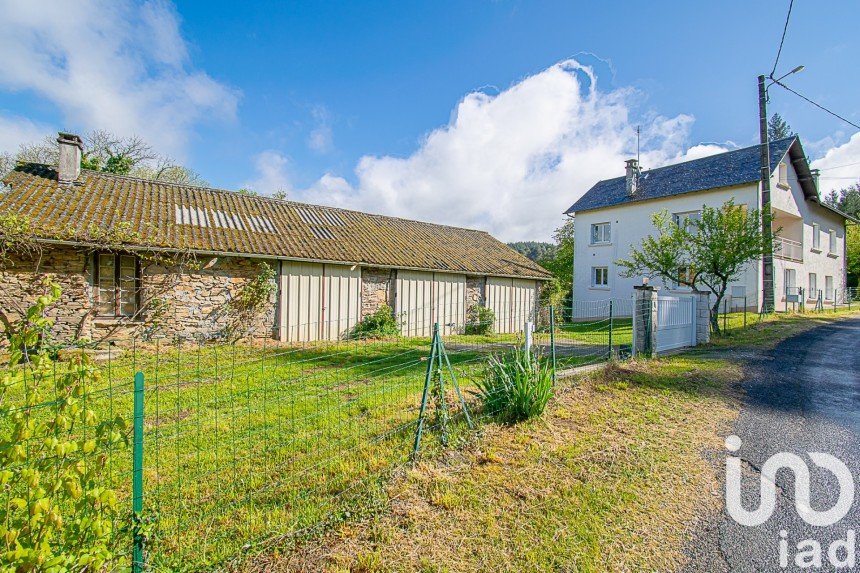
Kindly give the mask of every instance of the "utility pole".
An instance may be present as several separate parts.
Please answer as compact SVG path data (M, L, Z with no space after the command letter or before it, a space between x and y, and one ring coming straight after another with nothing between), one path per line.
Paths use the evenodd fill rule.
M762 258L762 284L763 292L762 301L763 305L762 312L773 312L775 301L774 293L772 228L770 220L770 204L771 200L770 183L771 178L768 129L767 120L767 90L765 84L766 78L763 74L758 77L761 158L761 200L762 232L767 248Z

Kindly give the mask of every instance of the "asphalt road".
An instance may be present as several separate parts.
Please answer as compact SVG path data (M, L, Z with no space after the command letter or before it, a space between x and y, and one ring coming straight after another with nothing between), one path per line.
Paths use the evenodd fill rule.
M771 351L746 357L745 403L732 431L743 441L736 454L723 450L714 461L725 479L725 457L735 454L743 460L742 499L744 509L753 510L759 507L760 471L766 460L776 453L789 452L799 455L810 469L810 506L818 511L832 508L840 493L835 475L811 462L807 452L825 452L837 457L850 469L855 483L856 501L845 518L829 527L815 527L803 522L795 508L794 473L790 470L779 470L776 475L777 505L769 520L755 528L738 524L725 511L714 516L699 529L698 536L688 548L691 561L685 572L730 572L789 571L805 570L794 561L801 552L801 565L811 564L813 570L835 571L828 558L828 549L834 540L846 540L851 529L860 537L860 319L851 319L820 327L786 340ZM784 568L780 562L780 532L785 532L788 565ZM815 540L822 546L820 570L815 565L815 545L807 539ZM836 555L839 563L846 563L846 551L840 548ZM859 554L854 567L838 569L860 571ZM859 538L854 550L860 550Z

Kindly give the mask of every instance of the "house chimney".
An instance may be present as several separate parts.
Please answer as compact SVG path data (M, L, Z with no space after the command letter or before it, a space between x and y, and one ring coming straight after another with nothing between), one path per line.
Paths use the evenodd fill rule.
M817 193L818 191L819 193L819 184L820 170L818 169L812 169L810 170L811 176Z
M57 140L59 148L58 181L62 184L68 185L74 183L80 175L81 169L81 159L83 147L82 139L77 135L63 132L59 132Z
M637 159L630 159L626 161L626 187L628 195L634 195L637 193L639 185L639 167Z

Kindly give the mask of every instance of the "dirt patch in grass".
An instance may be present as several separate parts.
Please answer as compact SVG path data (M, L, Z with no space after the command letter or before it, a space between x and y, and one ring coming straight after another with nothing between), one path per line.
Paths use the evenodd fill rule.
M407 572L544 571L664 571L676 569L684 561L683 548L700 517L720 508L720 487L704 455L721 447L722 439L740 407L735 383L741 379L740 367L725 361L684 355L647 362L629 362L592 373L560 392L551 402L543 418L516 426L484 425L483 436L466 449L404 471L387 486L388 504L382 515L356 523L344 523L321 539L284 553L257 558L247 571Z

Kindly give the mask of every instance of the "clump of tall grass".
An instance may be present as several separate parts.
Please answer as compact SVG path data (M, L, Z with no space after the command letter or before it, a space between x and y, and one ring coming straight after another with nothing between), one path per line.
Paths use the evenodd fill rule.
M512 424L538 416L542 414L552 394L552 376L550 363L538 354L515 348L506 353L490 356L484 377L477 381L478 393L484 405L485 411L503 423Z

